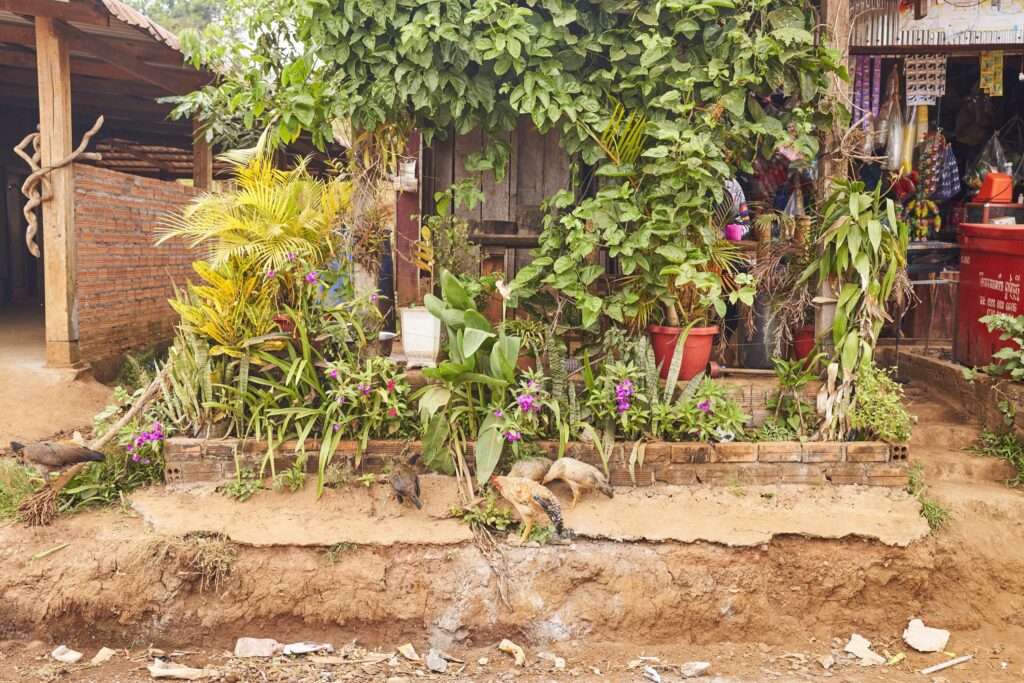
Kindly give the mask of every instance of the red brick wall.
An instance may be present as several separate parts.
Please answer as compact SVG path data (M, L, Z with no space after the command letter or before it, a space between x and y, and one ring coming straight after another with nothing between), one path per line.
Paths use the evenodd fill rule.
M181 208L196 194L196 190L178 183L145 178L80 164L75 164L75 222L77 243L78 318L81 357L86 363L110 358L128 349L156 344L171 337L176 316L166 300L173 296L172 282L181 286L192 273L191 263L195 255L177 239L157 246L155 233L162 215Z

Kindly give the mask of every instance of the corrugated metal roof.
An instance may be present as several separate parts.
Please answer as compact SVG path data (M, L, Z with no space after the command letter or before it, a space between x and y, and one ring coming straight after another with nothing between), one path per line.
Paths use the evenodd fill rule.
M99 0L98 5L106 10L113 18L147 33L152 38L181 53L180 43L176 35L161 26L135 9L117 0Z

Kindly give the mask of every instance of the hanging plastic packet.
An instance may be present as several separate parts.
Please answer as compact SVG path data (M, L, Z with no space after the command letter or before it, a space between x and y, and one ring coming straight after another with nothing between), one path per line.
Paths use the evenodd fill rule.
M964 177L964 184L971 190L975 192L980 190L983 179L990 172L1006 172L1007 160L998 133L994 133L985 145L977 158L968 164Z
M887 130L885 167L892 171L898 171L901 165L904 130L903 114L899 100L892 102L889 110Z

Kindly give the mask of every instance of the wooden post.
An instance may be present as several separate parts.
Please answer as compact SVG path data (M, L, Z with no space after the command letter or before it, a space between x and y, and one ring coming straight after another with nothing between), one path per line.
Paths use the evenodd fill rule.
M77 306L76 239L74 221L74 175L72 164L51 171L47 177L53 196L42 204L43 224L46 349L46 363L52 366L71 365L79 361ZM55 32L55 19L36 16L35 23L40 125L41 166L46 167L60 162L73 151L71 109L70 68L68 48Z
M199 119L193 119L193 184L196 189L209 190L212 186L212 149L206 138Z
M419 238L420 223L416 216L421 213L420 206L420 195L418 191L405 190L396 192L395 229L395 243L393 249L393 260L395 291L395 306L400 307L418 303L418 287L420 272L414 261L415 245ZM404 154L417 160L416 172L420 179L424 178L426 170L422 168L424 155L420 151L420 135L414 131L409 134Z
M851 0L822 0L820 17L824 25L821 29L823 33L822 39L830 41L833 48L839 51L842 57L842 64L849 70L851 26ZM819 163L818 201L820 206L832 189L832 178L839 174L846 174L848 165L846 159L837 159L832 156L839 130L826 130L822 142ZM835 303L816 304L815 313L815 336L821 344L823 350L831 352L832 344L831 336L827 334L833 323L836 307ZM828 97L850 106L851 102L849 85L833 73L831 79ZM823 284L819 289L818 296L823 297L836 297L837 293L830 287Z

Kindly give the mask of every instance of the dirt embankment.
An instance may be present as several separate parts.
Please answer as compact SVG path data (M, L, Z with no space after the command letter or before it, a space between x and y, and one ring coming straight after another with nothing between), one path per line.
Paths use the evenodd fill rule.
M512 635L534 644L571 639L643 643L784 642L788 639L827 638L850 633L892 634L914 615L958 633L971 632L1015 644L1024 660L1024 553L1016 523L989 525L980 537L955 531L898 549L867 541L784 538L756 548L729 548L711 544L579 542L569 546L502 548L489 560L471 542L450 546L335 547L332 560L325 548L232 546L230 573L216 586L200 590L201 579L186 546L168 549L167 540L147 532L137 517L113 512L64 520L48 531L0 528L0 593L0 620L6 637L115 639L119 642L197 642L228 645L245 629L309 637L309 633L372 634L391 640L425 632L439 646ZM1003 497L956 506L960 518L1021 519L1024 499L1005 490ZM508 578L508 606L502 602L492 562ZM39 559L29 558L62 542L71 545Z

